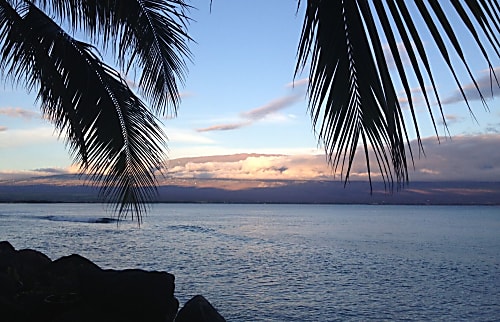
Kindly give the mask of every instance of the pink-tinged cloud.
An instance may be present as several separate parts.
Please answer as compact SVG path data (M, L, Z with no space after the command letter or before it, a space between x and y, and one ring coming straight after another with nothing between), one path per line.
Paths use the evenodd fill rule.
M240 123L221 124L208 127L204 128L197 129L196 131L199 132L221 131L225 131L238 129L251 124L251 122L238 122Z
M264 118L268 115L276 112L286 108L290 106L300 100L302 96L298 94L292 94L272 101L265 105L245 112L241 113L241 116L246 119L254 121L259 120Z
M220 156L197 158L185 158L177 160L171 160L168 165L167 176L167 182L170 178L183 179L197 178L200 179L227 179L250 180L315 180L332 179L332 172L327 165L323 156L309 155L295 156L279 155L239 154L237 155Z
M327 164L325 155L252 155L241 154L237 155L171 160L168 165L167 177L185 179L208 179L269 180L342 180L341 172L334 173L331 167ZM415 170L411 165L411 160L409 160L409 171L410 181L500 181L500 134L495 134L476 136L458 136L450 140L439 143L435 137L423 139L423 143L426 155L419 158L418 150L414 150L415 158ZM359 150L351 169L350 180L368 180L366 166L363 151ZM372 153L372 178L376 181L382 179ZM412 146L416 149L416 143L412 142Z
M0 115L3 115L11 117L23 118L27 119L38 118L40 117L40 114L36 112L29 110L17 107L3 107L5 108L0 108Z
M421 158L415 157L415 171L410 171L410 179L415 180L442 181L446 180L455 181L500 181L500 135L496 134L486 134L488 135L468 136L456 136L451 139L443 141L439 143L436 138L428 138L423 140L424 149L426 156Z
M489 99L495 97L500 96L500 86L497 82L494 75L490 74L489 70L483 71L482 76L476 79L478 86L485 99ZM464 92L468 100L472 101L474 100L478 100L481 98L474 84L472 82L463 86ZM457 89L451 94L449 96L442 100L442 104L450 104L464 101L461 91ZM500 67L495 67L494 72L497 76L497 78L500 78Z
M453 114L446 114L445 116L445 120L447 125L451 125L457 123L458 123L464 120L464 118ZM444 122L442 118L440 118L439 117L438 122L440 125L444 125Z
M5 126L0 126L0 132L6 131L8 128Z
M281 181L292 180L343 180L339 172L335 173L327 163L324 154L304 155L248 154L227 155L196 157L169 160L160 184L169 184L183 182L190 184L197 180L206 180L210 179L227 180L227 184L234 186L235 182L242 182L250 180L277 180ZM439 142L434 137L422 139L426 155L419 158L416 142L410 142L414 148L415 160L415 168L409 163L410 189L413 182L422 181L451 181L500 182L500 134L491 134L476 136L457 136L452 139ZM364 155L360 149L352 165L350 181L368 180ZM21 177L61 174L67 171L71 173L77 172L77 166L72 169L38 169L22 173ZM372 180L377 181L382 180L372 153ZM20 174L0 170L0 180L19 177Z
M436 137L424 138L422 141L424 148L425 155L419 156L418 146L414 140L411 143L414 155L414 162L415 166L413 170L411 159L408 159L408 170L410 181L500 181L500 134L484 134L486 135L464 136L456 136L451 139L438 141ZM351 180L359 179L366 175L366 167L363 150L359 148L351 170ZM381 178L374 155L370 152L371 160L372 177L376 180L381 180Z
M308 85L309 81L309 78L301 78L303 79L295 80L285 85L285 87L290 88L295 88L304 86Z
M209 127L197 129L197 132L222 131L225 131L238 129L243 127L248 126L273 114L288 107L297 102L301 99L301 95L297 94L293 94L272 101L267 104L257 108L241 113L240 115L243 120L240 122L233 123L217 124Z

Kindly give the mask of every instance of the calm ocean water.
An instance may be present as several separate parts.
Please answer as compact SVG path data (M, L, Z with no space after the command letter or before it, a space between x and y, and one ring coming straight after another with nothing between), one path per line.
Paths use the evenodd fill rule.
M176 276L176 296L182 304L196 294L203 294L228 321L364 321L368 320L445 321L500 321L500 207L313 205L237 205L203 204L156 204L139 229L134 223L91 223L101 218L112 216L102 204L1 204L0 209L0 240L9 240L17 249L32 248L40 250L53 259L75 253L85 256L104 268L138 268L169 271Z

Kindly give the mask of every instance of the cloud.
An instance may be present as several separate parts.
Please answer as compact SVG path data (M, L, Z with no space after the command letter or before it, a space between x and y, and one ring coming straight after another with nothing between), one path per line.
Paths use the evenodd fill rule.
M234 155L175 159L169 161L167 173L167 181L173 178L180 179L204 179L269 180L342 180L340 169L335 174L327 162L324 154L270 155L238 154ZM500 133L474 136L457 136L452 139L438 143L436 137L422 139L426 156L419 157L415 150L415 170L408 159L409 168L410 186L412 181L500 181ZM351 169L350 180L368 180L368 176L364 156L360 148ZM375 159L372 154L372 180L382 180ZM412 141L412 147L416 147L416 143Z
M309 81L309 78L303 78L301 79L292 81L292 82L286 84L285 87L290 88L300 87L308 85Z
M224 131L238 129L245 126L250 125L252 122L247 121L247 122L232 123L215 125L209 127L197 129L197 132L201 132L220 131Z
M37 169L25 170L0 170L0 181L9 181L13 180L20 184L24 180L26 180L26 183L33 184L45 184L43 183L51 184L55 183L53 175L61 175L74 174L79 173L79 169L78 165L72 165L68 167L39 168ZM60 178L57 183L58 184L70 185L75 184L82 184L83 181L75 181L75 178Z
M465 119L462 117L457 115L451 114L445 114L445 117L446 123L448 126L453 124L462 122ZM442 118L440 117L438 120L438 124L443 125L444 125L444 122Z
M467 136L455 136L451 140L443 141L439 144L435 138L428 138L423 140L426 157L418 158L415 159L415 172L410 172L410 177L414 180L427 180L431 181L442 180L448 180L455 181L459 180L482 181L500 181L500 135L496 134L485 134L487 135Z
M3 115L11 117L22 118L26 119L39 118L40 114L37 112L17 107L3 107L5 108L0 108L0 115Z
M320 155L300 155L300 156L276 155L237 154L239 155L218 156L197 158L187 158L170 161L167 172L167 177L179 179L179 178L190 179L196 178L201 179L217 179L260 180L318 180L331 178L331 170L325 162L324 156Z
M435 137L426 138L422 139L425 155L419 156L418 148L415 140L410 143L413 149L415 166L413 169L411 159L408 159L408 171L410 179L410 186L412 181L500 181L500 135L496 134L483 134L485 135L456 136L451 139L439 142ZM351 170L351 180L360 180L364 177L367 178L367 174L363 151L359 148ZM370 153L372 176L375 180L382 180L374 155Z
M253 124L253 123L261 120L266 119L273 115L279 111L284 109L288 107L302 99L302 95L298 94L291 94L278 99L272 101L260 107L241 113L240 116L243 120L240 122L218 124L211 126L197 129L197 132L221 131L225 131L238 129Z
M500 123L496 123L498 124L488 124L488 125L485 129L485 133L489 133L500 134Z
M0 132L6 131L8 128L5 126L0 126Z
M66 174L70 173L69 170L69 168L55 168L51 167L53 168L41 168L33 169L32 171L34 172L46 174Z
M169 160L180 159L204 156L225 155L248 154L250 150L244 146L238 146L230 147L213 144L211 145L200 145L176 147L171 150L169 154ZM273 147L259 147L251 150L252 153L267 155L319 155L317 154L323 155L323 151L321 148L301 147L296 147L292 148L288 147L279 148Z
M485 70L487 71L482 71L482 75L478 78L476 78L477 84L483 95L485 99L500 96L500 85L498 85L493 75L490 75L490 70ZM462 86L467 99L471 101L476 100L480 100L480 96L474 84L472 82ZM444 99L442 100L442 104L450 104L459 102L464 101L462 94L458 88L454 92ZM498 78L500 75L500 67L495 67L494 71Z
M297 94L292 94L272 101L265 105L242 113L241 114L242 117L251 121L256 121L264 118L268 115L274 113L290 106L301 99L301 95Z
M180 158L168 160L164 179L160 184L169 184L183 180L212 179L244 181L251 180L342 180L340 172L334 173L332 168L327 164L325 154L306 154L307 150L295 151L300 154L275 154L238 154ZM422 139L426 156L419 157L415 142L411 142L415 155L415 169L409 160L410 189L411 182L422 181L470 181L483 182L500 181L500 134L485 134L473 136L456 136L440 143L434 137ZM21 173L24 177L70 173L78 172L77 165L70 168L42 168L16 173L5 170L0 170L0 179L12 178ZM350 181L367 180L366 166L363 152L359 150L352 166ZM372 156L372 177L375 181L381 179L375 160ZM211 147L206 153L214 153ZM293 153L293 151L280 151L282 152Z

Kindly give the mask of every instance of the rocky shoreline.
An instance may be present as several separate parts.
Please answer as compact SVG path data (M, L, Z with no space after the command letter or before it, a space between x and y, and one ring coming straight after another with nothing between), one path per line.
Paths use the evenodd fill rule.
M198 295L189 300L179 311L179 302L174 296L175 276L166 272L133 269L119 270L105 270L86 258L75 254L59 258L53 261L43 253L30 249L16 250L8 241L0 241L0 320L6 322L91 322L126 322L131 321L172 322L212 322L226 321L202 295Z

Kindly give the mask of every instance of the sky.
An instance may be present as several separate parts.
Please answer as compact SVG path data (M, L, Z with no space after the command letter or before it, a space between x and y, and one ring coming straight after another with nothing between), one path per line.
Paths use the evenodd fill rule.
M168 138L168 156L171 161L171 175L196 176L200 162L183 163L182 168L176 168L173 159L249 153L258 154L236 160L230 159L214 162L205 158L203 176L217 176L231 168L227 162L236 162L235 172L224 173L225 177L244 178L276 176L286 178L322 178L333 174L326 164L322 148L319 144L308 113L306 96L307 72L294 76L297 49L303 18L303 6L297 11L297 2L293 0L237 0L214 0L210 11L210 0L196 2L197 9L191 9L189 14L193 19L189 25L189 33L195 41L189 43L193 61L188 63L188 74L181 91L182 102L176 116L168 115L161 119ZM500 177L500 103L500 90L495 86L487 99L487 108L478 100L470 81L463 77L473 115L469 111L454 83L441 61L435 61L434 66L450 134L445 131L441 121L437 122L440 140L436 136L428 113L418 89L415 89L419 127L424 141L425 157L420 156L413 140L411 144L416 155L415 170L410 170L410 178L433 180L477 180L498 181ZM41 118L34 95L5 83L0 89L0 180L25 175L60 173L76 170L61 138L48 121ZM465 54L471 58L471 69L480 85L489 88L489 76L486 63L478 58L475 47L464 44ZM367 179L362 160L355 164L354 179ZM416 137L407 110L410 140ZM434 49L426 40L426 34L422 36L432 58ZM497 58L493 63L500 77L500 62ZM438 104L433 104L434 115L439 118ZM461 76L466 76L464 70L457 67ZM275 169L266 174L262 169ZM389 62L390 69L394 70L393 64Z

